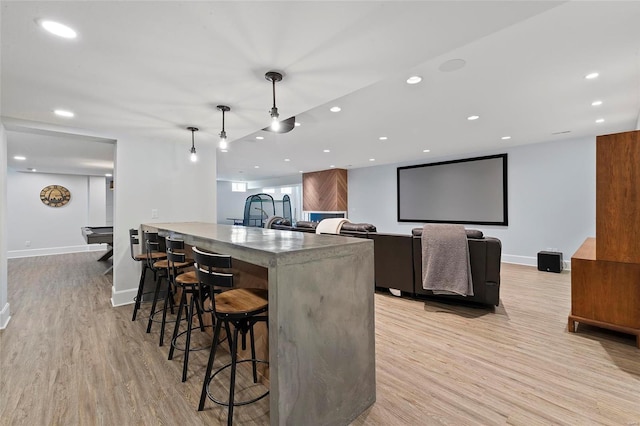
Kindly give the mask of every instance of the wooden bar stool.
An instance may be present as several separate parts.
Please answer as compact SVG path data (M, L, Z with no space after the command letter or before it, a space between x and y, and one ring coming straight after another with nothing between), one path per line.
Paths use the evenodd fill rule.
M182 289L178 310L177 317L172 335L168 359L172 361L175 349L184 351L182 382L186 382L189 357L189 351L204 350L207 346L191 348L191 332L193 328L193 316L197 314L200 330L204 333L205 327L202 317L202 309L200 303L200 284L195 271L182 273L178 273L178 266L189 263L184 252L184 245L177 242L171 245L178 248L183 252L177 252L167 246L167 259L169 263L169 280L174 283L176 288ZM180 332L180 327L183 315L183 309L187 320L187 327L185 331ZM183 347L178 346L177 339L183 336L187 336ZM187 303L187 296L189 296L189 300Z
M194 247L193 249L197 275L200 282L202 306L205 306L205 297L210 300L210 310L215 327L211 350L203 383L198 411L202 411L207 397L217 404L228 406L227 425L232 425L234 406L246 405L258 401L269 394L269 390L251 400L235 402L235 392L237 364L251 361L253 372L253 382L257 384L257 363L268 364L268 361L256 359L255 349L254 326L257 322L268 322L268 290L249 288L233 288L233 274L219 271L223 269L229 270L231 266L231 256L208 253ZM225 327L231 348L231 362L223 366L212 374L212 369L219 340L222 324ZM222 371L230 367L229 401L221 401L215 398L209 391L209 386L213 379ZM250 335L251 351L251 359L237 360L238 338L242 334L242 349L246 349L246 337L247 331ZM216 287L230 289L216 294ZM233 325L233 335L228 331Z
M165 274L159 276L156 285L152 307L152 312L149 318L147 333L151 332L151 326L155 320L154 316L161 311L162 312L161 327L159 341L159 346L163 346L164 342L164 335L166 323L177 321L177 317L175 320L167 320L167 309L169 307L172 315L174 312L174 303L175 285L174 278L181 273L183 269L192 266L194 261L185 257L184 262L171 262L167 259L156 261L152 266L159 270L164 270ZM166 254L184 252L184 242L181 240L165 238ZM162 278L166 278L167 284L163 307L156 311L155 309L158 298Z
M147 252L145 240L145 249L140 253L136 253L134 247L140 243L138 230L134 229L129 229L130 245L130 253L133 260L137 262L142 262L142 268L141 275L136 297L134 299L135 303L133 312L132 321L136 321L137 312L140 308L140 305L144 294L150 294L152 292L144 293L144 287L147 270L151 270L154 274L154 283L157 278L157 271L152 266L153 263L158 260L165 259L166 255L164 252L156 251ZM157 233L156 238L157 241Z

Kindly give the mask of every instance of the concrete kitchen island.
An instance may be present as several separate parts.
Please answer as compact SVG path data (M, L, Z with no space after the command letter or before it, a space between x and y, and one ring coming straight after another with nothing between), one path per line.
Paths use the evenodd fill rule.
M186 244L229 255L242 261L267 268L269 297L269 337L270 421L271 425L347 425L375 402L374 271L374 252L373 241L365 239L248 227L193 222L189 223L159 223L142 225L143 230L158 230L161 235L170 235L184 239Z

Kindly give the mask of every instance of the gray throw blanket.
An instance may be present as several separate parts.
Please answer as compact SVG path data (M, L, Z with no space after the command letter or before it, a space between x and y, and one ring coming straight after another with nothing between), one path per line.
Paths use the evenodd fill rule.
M464 226L447 224L427 224L423 226L422 238L422 271L423 289L432 291L436 294L453 294L467 296L473 296L473 288L467 238Z

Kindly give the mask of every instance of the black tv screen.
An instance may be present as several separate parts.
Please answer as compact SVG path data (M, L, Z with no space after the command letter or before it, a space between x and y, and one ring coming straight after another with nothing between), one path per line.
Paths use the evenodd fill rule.
M402 167L397 167L397 209L399 222L455 223L459 224L508 225L507 180L507 153L496 155Z

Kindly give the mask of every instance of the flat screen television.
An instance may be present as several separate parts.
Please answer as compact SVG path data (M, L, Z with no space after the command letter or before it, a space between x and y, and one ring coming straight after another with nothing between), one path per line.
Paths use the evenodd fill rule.
M397 217L399 222L447 223L491 225L508 225L507 178L507 154L502 154L402 167L397 167Z

